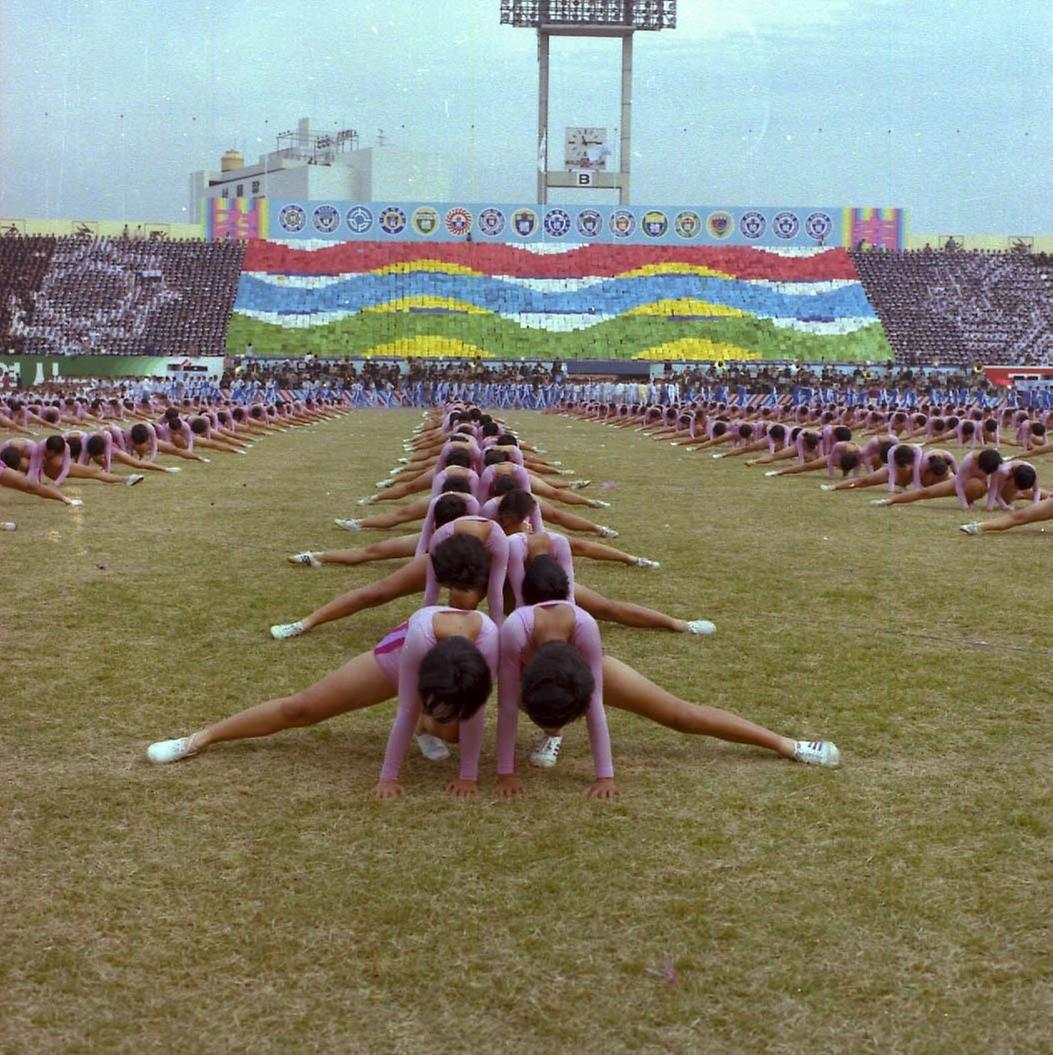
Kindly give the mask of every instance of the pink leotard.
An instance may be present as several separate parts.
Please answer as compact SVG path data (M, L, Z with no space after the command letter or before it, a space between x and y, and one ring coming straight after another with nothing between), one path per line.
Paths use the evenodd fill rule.
M555 601L536 606L519 608L510 615L500 632L500 655L497 736L497 774L504 775L515 773L516 738L524 654L532 643L535 608L571 603L566 601ZM614 776L609 735L603 703L602 649L598 627L592 616L576 605L572 605L575 617L575 628L568 642L577 649L590 668L594 681L594 689L586 716L595 773L597 780Z
M434 524L434 510L437 502L446 495L442 494L431 499L424 519L415 554L417 556L427 552L435 529ZM458 492L453 493L464 500L466 508L466 515L479 515L480 511L478 502L474 496Z
M963 510L967 510L971 507L965 489L967 483L972 479L980 480L987 489L989 485L989 476L977 465L978 452L973 451L966 454L959 466L955 478L955 490Z
M524 606L522 587L526 571L530 536L520 533L509 536L509 553L507 571L508 583L513 593L516 609ZM554 558L567 575L569 586L568 600L574 601L574 572L569 542L566 536L552 532L544 532L549 540L548 554Z
M440 494L447 479L460 478L467 480L473 495L478 498L479 494L479 476L474 470L468 469L463 474L455 473L448 476L450 470L445 469L441 471L435 472L432 485L431 496L435 497Z
M476 494L480 501L484 503L493 495L493 491L498 474L497 467L492 465L485 469L479 481ZM521 465L514 465L511 473L505 472L500 475L510 475L518 488L531 493L531 483L529 475Z
M1015 467L1025 465L1035 469L1031 463L1018 459L1011 459L1002 463L989 477L986 507L987 511L992 511L997 503L999 508L1008 511L1012 509L1012 505L1004 500L1001 495L1002 489ZM1035 483L1031 491L1031 500L1033 504L1041 501L1041 492L1036 469L1036 476Z
M464 611L443 606L429 606L417 611L408 622L399 653L397 678L398 700L396 715L387 744L380 779L392 781L397 778L422 710L418 687L419 670L424 657L437 643L434 627L434 616L446 612L455 612L464 616ZM461 779L476 781L485 720L485 705L468 721L460 723ZM492 678L496 679L498 672L498 629L483 613L470 613L482 622L474 643L489 667ZM396 627L377 647L381 647L401 629Z
M508 538L496 523L480 516L466 516L444 525L433 534L429 547L429 553L434 552L435 548L455 533L457 524L467 520L486 523L490 526L489 535L483 543L491 558L487 600L490 616L498 626L504 621L504 598L503 593L508 561ZM434 605L440 593L440 587L435 575L433 565L429 559L424 598L424 605Z
M499 507L503 496L496 496L487 501L481 508L481 515L496 522L499 514ZM539 503L536 502L530 516L530 524L532 532L536 533L545 530Z

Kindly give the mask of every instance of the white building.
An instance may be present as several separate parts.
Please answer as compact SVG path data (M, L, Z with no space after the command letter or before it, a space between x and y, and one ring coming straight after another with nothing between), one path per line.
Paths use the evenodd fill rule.
M300 119L296 130L278 136L278 150L261 156L256 164L246 165L242 154L232 149L222 156L219 172L201 170L190 174L190 217L201 217L201 201L208 198L265 197L279 201L444 201L449 199L449 169L444 157L383 145L359 148L357 131L346 129L333 133L312 128L309 118Z

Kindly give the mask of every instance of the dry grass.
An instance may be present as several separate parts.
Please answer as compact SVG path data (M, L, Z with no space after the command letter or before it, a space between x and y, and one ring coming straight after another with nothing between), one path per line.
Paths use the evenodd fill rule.
M392 464L414 414L362 412L136 488L70 487L88 502L79 513L5 494L2 519L19 519L20 531L0 538L4 550L2 824L0 832L0 1052L39 1052L644 1053L950 1052L1019 1053L1049 1051L1050 993L1050 545L1033 529L980 540L957 536L952 505L876 511L860 495L820 495L815 480L775 480L613 431L521 414L513 422L583 472L616 483L605 519L622 530L624 547L664 561L659 573L584 562L582 582L720 625L711 640L607 628L607 649L685 696L735 709L781 731L837 739L847 764L838 774L795 767L751 750L684 738L617 712L610 716L622 799L607 806L582 797L591 770L583 730L573 730L557 770L529 773L524 803L447 802L440 788L456 764L407 763L405 801L368 801L391 719L391 706L265 741L221 747L187 764L156 770L141 760L145 745L310 681L371 644L415 606L409 600L279 645L265 629L390 566L311 571L284 565L286 551L353 541L330 524Z

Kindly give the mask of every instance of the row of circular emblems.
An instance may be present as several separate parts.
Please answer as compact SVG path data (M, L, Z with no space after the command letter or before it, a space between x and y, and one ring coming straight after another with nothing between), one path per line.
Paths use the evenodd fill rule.
M581 209L574 218L567 210L557 207L546 209L542 217L532 208L515 209L507 219L503 210L491 206L480 211L477 218L466 207L456 206L443 213L430 206L419 206L410 214L397 205L383 207L376 216L364 204L349 208L344 218L348 230L357 235L367 234L375 224L384 235L397 236L409 227L420 237L430 237L443 228L452 237L468 237L475 225L482 236L496 238L507 231L513 237L528 239L543 231L548 237L557 239L576 234L589 240L603 235L604 216L595 209ZM605 222L611 236L621 239L632 237L638 227L646 238L663 239L670 230L670 215L658 209L648 210L639 218L629 209L614 209ZM700 213L684 209L673 216L672 229L680 239L696 239L704 229ZM761 239L770 223L763 213L752 209L741 214L737 224L740 235L752 242ZM712 211L705 220L705 231L712 239L725 240L735 232L736 221L728 211ZM332 235L340 227L341 215L337 208L328 204L315 207L310 218L316 232ZM779 211L770 220L771 231L777 239L792 240L800 233L800 217L790 211ZM287 233L301 233L307 228L307 210L299 204L287 204L279 211L278 222ZM825 212L812 212L804 220L805 235L822 244L833 231L833 219Z

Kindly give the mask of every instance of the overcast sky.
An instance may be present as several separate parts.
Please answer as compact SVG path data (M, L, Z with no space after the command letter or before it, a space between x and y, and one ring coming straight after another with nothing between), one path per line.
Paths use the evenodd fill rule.
M536 197L536 34L498 24L499 0L174 0L0 0L0 216L185 221L190 171L216 167L223 150L236 146L251 160L274 147L275 135L306 115L328 128L353 127L372 146L381 128L390 145L444 153L451 163L453 198L510 202ZM1053 3L1049 0L680 0L677 30L635 35L633 202L639 204L905 206L912 230L930 233L1050 233L1053 229ZM557 148L568 125L618 126L619 54L614 40L554 40L550 141Z

